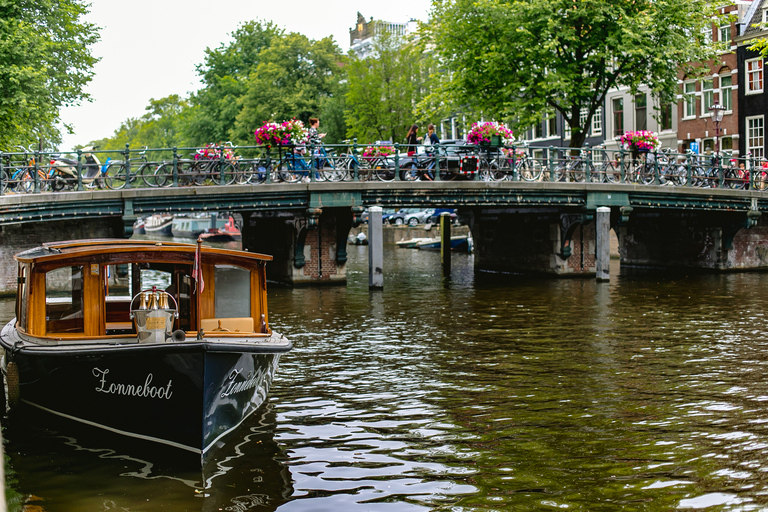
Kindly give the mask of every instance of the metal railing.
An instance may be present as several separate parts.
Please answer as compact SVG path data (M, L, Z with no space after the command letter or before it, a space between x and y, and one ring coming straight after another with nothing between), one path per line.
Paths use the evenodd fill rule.
M0 153L0 195L111 189L241 185L269 183L392 181L498 181L596 183L768 190L768 161L750 156L735 158L724 152L716 156L666 151L634 153L623 149L614 150L599 146L576 149L559 147L536 147L525 144L497 147L472 145L465 143L418 147L414 155L406 150L414 148L390 143L360 144L354 139L338 145L234 146L230 143L200 147L149 148L114 150L79 150L69 153L47 152L20 147Z

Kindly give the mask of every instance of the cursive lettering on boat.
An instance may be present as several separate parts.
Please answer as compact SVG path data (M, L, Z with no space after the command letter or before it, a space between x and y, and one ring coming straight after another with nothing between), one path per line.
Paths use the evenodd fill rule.
M95 388L97 392L116 395L156 398L161 399L170 399L173 393L171 390L172 380L168 381L167 385L163 386L152 386L153 374L151 373L147 374L143 385L139 385L107 382L107 376L110 370L106 369L92 368L93 375L98 378L99 386Z
M225 381L221 395L222 398L250 389L256 388L263 379L265 370L264 369L246 374L244 381L235 382L242 370L233 369L230 373Z

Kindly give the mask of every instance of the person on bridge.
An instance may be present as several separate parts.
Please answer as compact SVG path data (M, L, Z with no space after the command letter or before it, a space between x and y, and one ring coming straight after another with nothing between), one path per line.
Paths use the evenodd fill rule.
M438 137L435 133L435 125L430 123L428 126L428 130L427 137L425 142L426 142L432 145L436 145L440 143L440 141Z
M326 136L326 133L318 133L319 123L319 118L310 118L309 123L310 127L308 131L308 137L309 143L317 146L322 145L322 138Z
M417 124L413 124L410 128L406 136L407 154L409 156L415 156L417 151L417 146L423 139L417 135L418 129L419 128Z

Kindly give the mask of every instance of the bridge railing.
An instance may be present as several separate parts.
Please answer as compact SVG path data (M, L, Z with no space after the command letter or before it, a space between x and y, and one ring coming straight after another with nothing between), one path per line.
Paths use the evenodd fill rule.
M106 189L205 186L331 181L495 181L599 183L767 190L768 186L768 162L751 156L734 157L725 152L715 155L702 155L665 150L654 152L634 152L623 149L608 149L602 146L575 148L531 146L525 143L505 146L474 146L465 142L428 146L406 146L382 141L372 144L360 144L352 140L338 145L234 146L230 143L198 147L144 148L113 150L94 150L82 149L67 153L41 151L20 147L0 153L0 195Z

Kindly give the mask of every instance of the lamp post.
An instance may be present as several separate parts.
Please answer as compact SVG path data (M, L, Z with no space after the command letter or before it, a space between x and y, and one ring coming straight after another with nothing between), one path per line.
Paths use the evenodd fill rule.
M724 112L727 108L721 105L716 100L713 105L708 109L711 113L715 128L716 135L715 142L715 152L717 157L719 158L719 126L723 118Z

